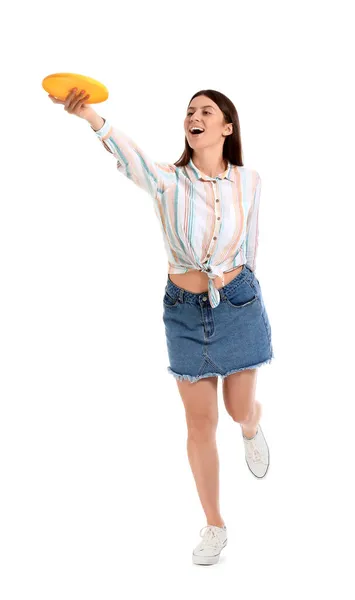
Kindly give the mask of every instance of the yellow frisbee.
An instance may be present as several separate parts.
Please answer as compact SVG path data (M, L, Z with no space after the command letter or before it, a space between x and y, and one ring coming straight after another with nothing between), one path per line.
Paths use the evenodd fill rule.
M100 82L84 75L72 73L58 73L49 75L43 79L42 86L46 92L61 100L65 100L69 93L73 88L77 88L77 94L82 90L91 95L84 104L93 104L105 101L108 97L108 89Z

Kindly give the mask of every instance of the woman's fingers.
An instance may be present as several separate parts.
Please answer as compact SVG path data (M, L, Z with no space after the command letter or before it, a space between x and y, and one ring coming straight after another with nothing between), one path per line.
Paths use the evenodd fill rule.
M81 90L81 91L77 96L75 91L73 89L68 95L67 100L66 98L65 110L66 110L71 113L72 111L73 113L75 109L79 103L83 101L83 95L85 94L85 90Z
M55 103L64 105L64 109L70 114L75 114L81 117L87 108L84 103L87 101L91 94L85 94L85 90L81 90L78 94L74 87L68 94L65 100L61 100L55 97L48 93L49 98Z
M76 97L78 98L74 98L70 108L71 108L72 111L75 111L79 104L84 102L89 96L90 95L86 95L85 97L85 90L82 90L78 96Z
M74 89L70 91L66 98L65 103L65 110L68 110L69 107L73 98L75 97L75 93Z

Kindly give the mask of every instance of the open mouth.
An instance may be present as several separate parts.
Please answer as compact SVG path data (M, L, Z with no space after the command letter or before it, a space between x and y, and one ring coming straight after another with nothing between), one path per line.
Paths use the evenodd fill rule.
M195 127L190 130L189 129L189 133L195 137L201 136L204 132L204 129Z

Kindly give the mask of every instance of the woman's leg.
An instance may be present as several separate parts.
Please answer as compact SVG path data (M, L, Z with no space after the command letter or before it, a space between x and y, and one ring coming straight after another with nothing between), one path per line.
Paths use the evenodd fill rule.
M224 401L227 411L233 419L235 421L240 423L243 432L245 436L251 438L256 434L258 424L261 418L262 408L260 402L256 401L255 397L257 377L257 368L234 373L226 377L223 381L223 395Z
M221 527L225 524L220 514L219 497L219 461L216 443L216 431L218 422L217 377L208 377L193 383L185 380L181 381L177 380L179 391L184 404L188 431L187 446L188 458L195 481L200 500L207 519L207 524Z

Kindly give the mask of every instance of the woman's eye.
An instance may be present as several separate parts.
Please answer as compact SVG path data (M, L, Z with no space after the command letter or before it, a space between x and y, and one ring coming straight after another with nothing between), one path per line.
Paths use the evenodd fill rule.
M213 114L208 111L202 111L206 114ZM193 113L188 113L187 116L189 116Z

